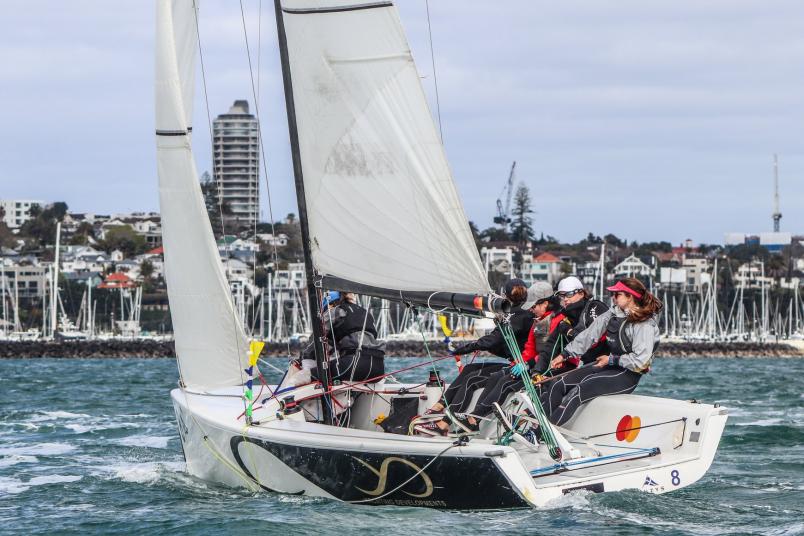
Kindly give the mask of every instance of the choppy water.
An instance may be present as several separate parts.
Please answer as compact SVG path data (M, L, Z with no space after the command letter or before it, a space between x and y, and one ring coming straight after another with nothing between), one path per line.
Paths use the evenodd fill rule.
M210 534L259 532L263 534L404 534L425 530L433 534L488 533L600 535L604 534L804 534L804 360L700 359L660 360L638 389L639 393L719 402L733 410L717 456L709 475L695 485L661 497L639 492L569 495L547 509L470 513L446 512L412 508L353 506L320 499L251 493L219 487L194 480L183 472L183 460L168 393L177 379L173 360L45 360L0 360L0 533L105 534ZM408 379L417 379L426 372L410 371Z

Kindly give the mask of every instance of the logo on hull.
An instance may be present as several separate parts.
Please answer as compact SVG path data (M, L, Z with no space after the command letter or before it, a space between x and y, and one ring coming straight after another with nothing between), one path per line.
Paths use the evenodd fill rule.
M370 496L378 496L384 493L388 484L388 471L391 464L395 462L405 465L415 470L416 474L400 486L401 487L419 477L424 484L426 490L422 493L412 493L402 490L407 495L419 499L429 497L433 492L434 487L430 478L418 465L406 459L397 457L391 457L385 458L381 464L379 469L377 469L362 459L353 456L351 457L367 468L378 477L377 486L372 490L366 490L359 487L355 486L358 490Z
M639 433L641 425L641 419L637 416L626 415L622 417L617 425L615 434L618 441L634 442Z

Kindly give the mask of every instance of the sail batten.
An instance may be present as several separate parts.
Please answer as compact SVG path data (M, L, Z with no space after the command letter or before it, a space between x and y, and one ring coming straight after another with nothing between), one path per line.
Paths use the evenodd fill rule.
M192 151L191 126L196 44L197 40L193 0L157 0L156 67L155 91L157 162L166 278L177 357L182 380L187 387L203 390L242 384L242 369L247 367L245 333L234 308L228 284L224 274L201 191Z
M371 287L412 292L432 291L468 294L488 294L488 283L410 52L396 9L391 2L345 3L332 0L284 0L282 6L299 143L299 154L303 171L313 266L320 275L357 282Z

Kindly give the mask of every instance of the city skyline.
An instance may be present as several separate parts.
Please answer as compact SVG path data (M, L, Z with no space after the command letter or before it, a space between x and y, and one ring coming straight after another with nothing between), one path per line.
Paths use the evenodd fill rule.
M702 6L690 1L654 3L649 7L633 0L606 7L579 1L558 6L517 1L504 11L445 0L430 5L444 143L468 217L481 228L489 227L512 160L517 160L518 177L530 187L534 201L534 229L567 241L580 240L588 231L642 241L659 240L722 243L725 233L771 231L773 206L773 153L779 153L782 231L804 233L804 153L800 147L804 126L804 8L794 2L718 1ZM140 2L122 2L112 14L97 1L85 0L58 7L44 2L11 2L0 25L0 52L14 63L0 75L0 91L9 105L0 144L2 199L66 200L72 210L103 213L158 210L153 133L153 8ZM199 15L210 109L198 76L194 131L196 145L210 147L208 118L225 112L235 99L253 100L239 10L219 1L206 1ZM256 2L245 2L253 63L260 62L259 103L275 220L296 211L272 9L264 5L258 54ZM400 12L434 115L436 111L424 1L400 3ZM212 171L211 151L197 151L199 171ZM261 197L265 199L265 179L260 177ZM263 200L262 216L270 216Z

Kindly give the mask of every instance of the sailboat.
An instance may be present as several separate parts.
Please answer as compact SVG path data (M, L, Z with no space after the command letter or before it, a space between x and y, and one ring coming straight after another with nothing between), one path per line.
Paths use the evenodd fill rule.
M382 420L411 409L418 413L436 401L444 388L436 378L426 385L406 385L382 378L372 383L330 384L328 380L300 385L259 385L259 343L248 340L225 278L202 197L192 152L192 112L197 15L194 0L157 0L156 135L166 274L180 380L171 394L188 473L208 481L257 490L322 497L363 505L406 505L453 509L489 509L541 506L574 490L605 492L636 488L656 494L682 488L700 480L711 464L727 419L727 409L714 405L635 395L604 396L584 405L563 429L540 420L543 437L534 439L527 421L544 414L528 392L513 394L473 438L418 437L384 431ZM480 315L504 313L510 305L490 290L396 9L389 1L274 0L306 269L309 307L319 370L326 370L318 308L322 289L352 292L425 310Z

